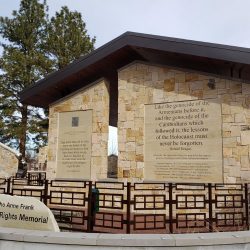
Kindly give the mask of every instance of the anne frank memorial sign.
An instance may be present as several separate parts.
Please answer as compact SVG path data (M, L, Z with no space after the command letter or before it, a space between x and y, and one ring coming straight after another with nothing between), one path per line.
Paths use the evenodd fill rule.
M57 153L57 170L56 174L57 178L90 178L91 176L90 168L91 156L91 150L92 116L92 110L88 110L84 111L80 111L68 112L59 113L59 123Z
M214 183L223 182L222 144L221 127L221 104L216 99L209 99L205 100L199 100L165 103L149 105L145 105L145 179L150 180L161 180L175 182L192 182L200 183L209 182Z

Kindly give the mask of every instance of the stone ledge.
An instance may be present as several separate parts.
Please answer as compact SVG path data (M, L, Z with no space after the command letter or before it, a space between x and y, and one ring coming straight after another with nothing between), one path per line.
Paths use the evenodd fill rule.
M106 246L129 247L160 247L167 246L171 247L206 246L230 245L239 244L245 244L250 243L250 231L229 232L211 233L187 234L133 234L129 235L125 234L102 234L94 233L90 234L86 233L73 233L63 232L59 233L40 231L5 228L0 228L0 241L12 241L47 244L70 245L95 246Z

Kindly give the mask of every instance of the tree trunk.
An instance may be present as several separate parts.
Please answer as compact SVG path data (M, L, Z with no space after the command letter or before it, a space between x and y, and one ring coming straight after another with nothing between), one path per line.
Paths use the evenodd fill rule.
M21 131L19 145L19 150L21 154L21 158L19 160L19 167L20 169L22 165L20 161L26 158L26 133L27 129L28 111L28 106L24 104L21 110L21 116L22 114L21 122Z

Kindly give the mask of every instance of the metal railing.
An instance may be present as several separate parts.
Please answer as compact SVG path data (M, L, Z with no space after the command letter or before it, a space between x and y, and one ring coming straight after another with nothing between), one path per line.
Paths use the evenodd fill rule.
M245 230L249 230L248 199L248 184L195 184L161 183L134 183L112 182L69 180L47 180L41 177L33 181L29 175L27 179L21 179L13 178L0 180L0 193L13 195L30 196L36 197L47 205L53 212L60 228L65 231L99 232L120 233L186 233L230 231Z

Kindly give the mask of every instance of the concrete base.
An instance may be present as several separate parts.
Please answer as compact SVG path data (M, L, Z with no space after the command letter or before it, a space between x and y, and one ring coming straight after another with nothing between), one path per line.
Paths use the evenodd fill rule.
M76 233L57 233L29 230L23 230L4 228L0 228L0 250L20 250L18 249L29 250L39 249L46 250L66 250L103 249L125 249L134 250L145 249L149 250L158 249L170 249L181 250L188 249L192 250L211 249L250 249L250 231L234 232L211 233L193 234L186 234L170 235L164 234L160 235L144 234L129 235L117 234L98 234Z

